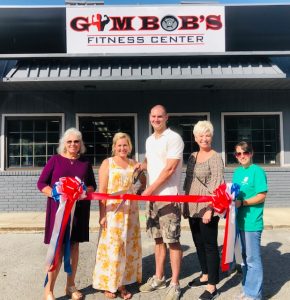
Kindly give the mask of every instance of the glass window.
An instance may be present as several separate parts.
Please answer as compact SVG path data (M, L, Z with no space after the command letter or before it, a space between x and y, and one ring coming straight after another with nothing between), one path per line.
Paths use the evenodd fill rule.
M191 153L195 151L198 151L198 146L194 139L193 134L193 128L196 123L201 120L207 120L207 116L205 115L198 115L200 116L194 115L170 115L170 113L169 112L168 127L180 134L184 142L184 152L183 157L184 163L187 163L187 161Z
M57 117L21 118L23 117L8 117L6 120L6 138L7 143L6 168L24 168L43 167L51 156L57 152L56 150L59 142L61 126L61 119Z
M87 149L86 155L91 162L95 166L100 165L103 160L111 155L112 144L112 140L115 133L120 132L126 133L130 136L132 143L133 147L132 154L134 155L135 151L134 147L135 143L135 123L134 116L97 116L95 117L79 117L80 131L82 132L85 145Z
M254 151L253 162L258 164L269 165L280 165L280 119L279 115L233 115L224 117L225 139L225 145L226 165L236 164L237 162L234 156L234 148L237 143L243 140L251 143Z

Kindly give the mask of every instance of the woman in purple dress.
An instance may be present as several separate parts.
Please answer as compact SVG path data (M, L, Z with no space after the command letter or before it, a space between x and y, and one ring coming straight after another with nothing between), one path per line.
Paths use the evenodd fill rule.
M82 155L85 151L85 147L82 138L81 132L74 128L69 128L64 134L60 140L58 150L58 154L52 156L47 163L42 172L38 181L37 186L40 191L48 197L47 201L46 218L44 243L49 245L54 225L56 212L59 204L51 197L53 184L58 181L60 177L79 177L87 187L87 192L93 192L96 188L96 184L92 167L89 161L85 159ZM67 276L67 281L65 291L67 296L69 296L74 300L78 300L83 298L82 294L75 286L75 277L77 269L79 254L79 243L89 241L89 228L90 206L90 201L81 200L76 202L75 210L71 234L71 258L72 274ZM44 296L44 300L55 300L53 293L54 287L62 262L61 259L55 271L48 273L48 282L45 287Z

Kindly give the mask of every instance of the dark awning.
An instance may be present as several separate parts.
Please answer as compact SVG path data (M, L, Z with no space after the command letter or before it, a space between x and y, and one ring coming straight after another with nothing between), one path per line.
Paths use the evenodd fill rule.
M11 70L4 76L2 86L13 84L24 89L31 88L52 89L85 89L89 88L100 89L111 89L168 88L209 88L213 87L219 89L264 88L272 88L279 88L287 76L276 63L267 57L253 56L234 57L230 56L214 57L167 57L115 58L81 59L35 59L19 60ZM288 79L287 84L290 88L290 83Z

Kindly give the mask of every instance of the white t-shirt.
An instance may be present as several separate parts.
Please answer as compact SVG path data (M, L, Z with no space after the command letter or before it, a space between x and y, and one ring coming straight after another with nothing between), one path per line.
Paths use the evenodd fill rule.
M182 165L184 144L182 139L180 135L168 128L157 138L154 133L146 139L146 151L147 169L149 184L150 185L156 180L166 165L167 159L178 159L180 160L176 169L174 173L170 177L154 194L159 195L175 195L180 194L180 186L182 170Z

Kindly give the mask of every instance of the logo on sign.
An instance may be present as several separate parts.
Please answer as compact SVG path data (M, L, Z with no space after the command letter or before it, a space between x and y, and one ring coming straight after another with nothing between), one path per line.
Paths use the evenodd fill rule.
M90 17L80 17L74 18L71 22L71 27L73 30L81 32L82 31L89 31L89 29L91 26L95 26L96 27L98 31L104 31L106 25L110 22L110 18L106 15L102 16L101 14L96 14L91 16L91 19L88 18Z
M176 30L179 24L179 23L176 17L169 15L167 16L165 16L161 21L161 27L166 31L172 31Z
M70 23L71 28L75 31L81 32L82 31L89 31L91 27L95 27L99 31L104 31L105 27L110 23L111 23L109 31L138 31L159 30L160 26L166 31L185 30L195 30L199 29L201 24L205 21L206 30L217 30L221 29L223 25L221 19L221 15L210 15L206 16L202 15L198 16L178 16L168 15L164 16L161 20L156 16L127 16L123 17L103 15L99 14L96 14L89 17L83 17L81 16L73 18ZM133 20L137 18L140 20L141 24L137 27L134 25Z

